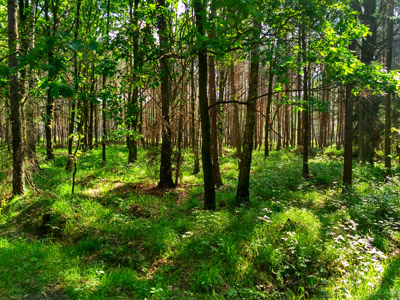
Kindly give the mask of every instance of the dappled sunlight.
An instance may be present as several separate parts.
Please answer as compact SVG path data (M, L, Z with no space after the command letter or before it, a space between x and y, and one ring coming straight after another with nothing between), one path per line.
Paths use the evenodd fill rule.
M386 183L360 179L354 186L353 194L342 195L339 174L340 160L316 157L310 161L310 179L306 180L299 176L301 171L298 156L290 151L272 152L267 160L259 153L255 154L251 184L250 206L237 207L235 199L237 168L235 158L224 157L222 165L224 185L216 190L218 211L213 212L200 210L203 199L202 174L192 175L190 162L183 163L181 183L177 188L163 191L155 190L156 182L140 180L148 173L139 170L147 169L147 165L124 167L123 161L94 170L81 169L77 175L77 190L73 198L70 194L70 176L58 174L57 167L50 164L41 176L55 175L59 182L56 186L52 179L39 181L41 187L51 186L52 192L31 194L32 199L15 197L2 211L2 237L0 241L0 287L8 290L7 295L17 297L27 294L82 299L110 299L122 294L124 298L137 299L151 298L158 299L175 297L201 299L213 292L229 300L234 298L257 299L265 295L277 299L291 298L300 295L316 299L328 294L330 299L373 299L381 295L397 295L400 275L396 270L398 251L391 246L400 242L400 219L399 200L400 182L397 177ZM87 153L82 158L88 165L98 155ZM45 211L49 215L45 225L43 220ZM27 291L27 281L35 290Z

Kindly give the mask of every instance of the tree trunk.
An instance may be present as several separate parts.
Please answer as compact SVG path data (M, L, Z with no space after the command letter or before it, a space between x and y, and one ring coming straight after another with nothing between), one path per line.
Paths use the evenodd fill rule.
M178 127L178 131L177 150L178 150L176 162L175 182L176 185L178 185L180 173L182 157L182 150L181 152L182 144L183 124L183 110L184 106L183 99L184 93L182 87L182 102L180 103L179 116Z
M208 112L207 85L207 56L204 42L198 50L199 80L199 101L201 122L202 140L202 157L205 195L204 208L209 210L213 210L216 208L215 197L215 191L213 171L211 152L210 120ZM196 25L199 35L203 36L205 35L204 24L205 9L200 0L195 0L194 5L196 17Z
M344 164L343 179L344 191L351 187L352 183L352 156L353 134L353 99L352 90L353 86L349 84L346 87L345 111L345 130L344 153Z
M52 94L52 90L53 90L51 86L48 87L47 94L46 110L45 119L45 125L46 147L46 160L50 160L54 159L53 147L52 142L52 122L53 118L54 98ZM45 1L45 7L44 9L45 13L45 17L47 25L47 34L54 35L56 31L51 32L50 25L49 9L48 5L49 5L48 1ZM53 59L53 50L51 45L47 45L48 47L48 53L47 51L49 65L54 65ZM49 82L53 81L54 77L55 77L54 70L50 68L48 76L48 80ZM56 23L57 16L55 14L53 17L53 30ZM54 38L53 36L48 39Z
M70 113L69 125L68 140L68 158L66 168L66 170L72 170L72 161L73 159L72 150L74 138L75 117L76 103L79 93L79 80L78 55L76 50L74 53L74 84L75 94L71 100ZM75 22L74 41L78 41L80 14L81 1L79 0L77 2L77 6Z
M37 137L36 125L34 121L35 112L36 108L34 96L29 92L35 88L34 75L34 71L29 69L28 74L28 89L26 107L25 113L26 123L26 137L27 145L26 149L27 153L28 161L30 163L33 170L40 169L36 153L36 135ZM34 48L35 41L36 7L37 3L36 0L32 0L31 3L29 18L29 36L28 51Z
M13 181L12 183L13 195L17 195L24 194L25 190L25 181L24 158L22 126L21 113L21 104L20 85L18 71L18 59L17 55L18 47L18 32L17 9L17 4L16 0L7 0L8 14L8 44L10 52L9 60L8 64L10 69L14 70L9 78L10 100L10 115L12 130L13 165Z
M217 107L215 106L211 108L211 136L212 144L211 142L212 160L214 178L214 182L216 186L222 186L222 180L220 172L219 164L218 151L218 143L217 120ZM208 65L209 69L208 73L209 77L209 86L210 104L213 105L216 103L216 98L215 75L215 65L213 56L208 56Z
M236 144L238 163L240 167L242 153L241 149L242 145L241 134L239 117L239 113L238 104L234 102L234 119L236 130L236 140L235 138ZM237 99L235 84L235 72L234 63L235 62L231 61L230 70L230 74L231 94L231 101L236 101Z
M249 88L247 105L246 118L245 131L243 145L243 149L242 160L239 171L238 185L237 190L236 197L238 204L249 202L249 188L250 172L253 146L254 126L256 109L258 90L259 64L259 53L257 45L253 45L251 52L251 61L249 77ZM254 23L254 28L260 28L260 24Z
M103 131L102 138L102 164L105 165L106 163L106 148L107 128L107 99L104 95L102 101L102 109L103 107L102 116ZM107 3L107 15L106 34L106 38L108 38L109 31L110 15L110 0L108 0ZM102 85L104 91L106 88L106 76L104 73L102 79Z
M134 134L129 136L128 141L129 154L128 159L128 163L134 163L137 159L137 142L135 137L137 129L138 119L138 106L139 88L137 83L138 77L137 75L139 67L138 42L139 35L137 25L137 13L139 2L139 0L134 0L134 12L132 15L132 4L130 0L130 13L131 23L135 23L135 31L133 35L133 57L134 59L132 77L132 82L134 86L133 92L131 96L131 101L128 105L128 117L130 130L134 132Z
M388 92L386 96L385 103L385 145L384 149L385 159L385 163L386 177L392 177L391 164L391 99L393 95L392 93ZM393 26L394 4L394 0L389 0L388 7L388 11L389 17L387 29L387 45L386 64L388 73L392 68L393 48L393 40L394 30Z
M93 149L93 140L94 120L94 114L95 106L93 97L95 94L95 72L94 63L92 67L91 87L90 88L90 111L89 115L88 134L88 145L89 149Z
M217 119L217 108L215 105L217 99L216 92L216 83L215 77L216 77L214 56L209 55L208 58L209 92L210 104L215 106L212 107L210 112L211 116L211 136L212 144L211 142L212 160L214 178L214 182L217 187L222 186L223 182L222 181L219 164L218 149L218 142ZM211 0L211 18L214 18L216 15L216 7L215 0ZM214 26L212 22L209 31L209 38L212 39L214 38Z
M224 152L223 151L223 140L224 130L223 128L225 115L224 112L224 106L225 105L221 104L217 106L218 116L218 152L221 157L222 157ZM227 71L225 68L221 67L220 72L219 93L219 99L218 101L220 102L224 101L227 76Z
M353 85L351 84L346 84L345 105L345 113L344 136L345 134L344 141L344 159L343 182L343 192L345 192L351 188L352 184L352 157L353 135L353 101L354 97L352 93ZM353 41L351 45L349 46L349 50L354 51L356 46L356 41Z
M270 148L269 137L271 124L270 119L272 101L273 83L274 74L272 70L272 69L271 65L269 68L268 87L267 103L266 108L265 132L265 141L264 156L267 157L269 156Z
M168 37L169 39L169 34L167 31L165 12L167 8L165 0L158 0L158 8L160 9L160 13L158 16L158 32L160 44L161 65L160 69L161 83L161 93L162 115L162 142L161 155L160 176L160 180L157 186L162 189L175 187L172 177L172 167L171 158L172 154L171 135L171 131L170 116L169 112L170 108L171 86L171 79L169 71L168 60L167 56L169 44Z
M367 99L358 98L359 103L358 107L359 111L359 159L362 162L367 162L372 164L373 160L372 137L373 124L375 119L374 115L378 113L372 106L372 96ZM361 53L361 61L369 66L373 60L377 34L376 13L376 0L366 0L364 3L364 14L362 15L363 23L368 26L371 32L362 42Z
M194 165L193 174L197 174L200 170L199 157L198 138L197 129L196 106L195 104L196 100L195 93L194 72L194 58L191 63L191 71L190 75L191 79L191 114L192 130L191 135L192 133L191 139L192 137L192 148L194 155Z
M303 125L303 169L302 174L304 178L309 178L309 168L308 163L310 136L309 138L310 131L309 120L310 113L309 115L308 94L308 66L304 58L303 64L304 62L303 73L303 97L304 105L302 113ZM306 48L306 36L305 31L303 28L301 37L302 41L302 49L305 54Z

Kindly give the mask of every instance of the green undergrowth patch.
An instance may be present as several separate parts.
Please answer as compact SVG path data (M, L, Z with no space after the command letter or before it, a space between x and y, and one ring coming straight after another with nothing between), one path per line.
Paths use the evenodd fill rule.
M106 166L101 164L101 148L85 152L78 159L75 183L75 195L71 195L72 173L65 170L66 151L58 148L54 162L41 162L41 170L31 175L35 186L29 189L25 196L2 201L0 216L0 299L395 299L400 293L399 251L400 245L400 180L396 171L390 180L385 180L383 166L380 162L372 166L354 164L355 183L352 190L343 196L341 192L342 150L331 148L315 152L310 160L310 179L304 180L301 176L301 157L297 150L272 151L267 159L261 151L254 151L250 185L250 205L236 207L235 198L238 170L235 149L226 149L220 161L223 185L216 190L217 211L203 211L203 173L193 174L193 154L188 150L184 151L182 170L177 188L161 192L156 188L159 162L159 148L139 149L137 162L127 165L127 148L119 146L108 148ZM8 170L6 165L0 165L0 181ZM1 191L7 191L10 187L6 183Z

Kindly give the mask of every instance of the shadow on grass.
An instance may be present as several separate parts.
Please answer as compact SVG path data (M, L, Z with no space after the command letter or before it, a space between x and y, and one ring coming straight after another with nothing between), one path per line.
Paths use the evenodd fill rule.
M397 258L388 265L385 270L381 284L378 291L368 298L368 300L389 299L399 299L400 295L400 289L397 293L397 295L392 295L392 290L394 283L396 279L399 280L400 278L400 258Z

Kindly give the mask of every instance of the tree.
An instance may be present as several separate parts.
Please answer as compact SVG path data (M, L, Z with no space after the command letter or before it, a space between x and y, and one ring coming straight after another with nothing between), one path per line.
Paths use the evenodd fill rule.
M353 89L354 85L351 83L347 83L345 87L345 105L344 136L344 158L343 181L343 193L350 189L352 185L353 153L353 98L354 100ZM349 46L349 50L354 53L356 46L356 42L354 39Z
M247 106L245 130L243 142L243 149L242 158L239 171L238 184L236 195L236 198L239 204L244 203L248 203L249 199L249 189L250 171L252 156L254 136L254 130L256 107L258 92L259 62L259 52L258 45L254 43L251 47L250 63L249 84L248 99L246 103ZM254 24L254 39L258 39L259 32L261 25L255 19Z
M11 73L9 77L10 109L10 116L12 129L13 169L13 195L17 195L24 194L25 190L25 180L24 157L21 110L21 101L20 86L18 68L18 56L17 54L19 49L18 40L17 0L7 0L8 16L8 33L9 59L8 63Z
M200 114L201 121L202 141L202 158L204 182L204 191L205 195L204 208L209 210L213 210L216 208L215 197L215 193L213 169L212 162L211 151L210 118L208 112L207 81L207 55L204 41L200 40L197 51L198 59L199 77L198 81ZM205 35L205 31L204 29L206 20L205 19L206 14L205 9L205 4L200 0L194 0L193 2L196 18L196 25L198 37L203 39Z
M104 166L106 163L106 150L107 128L107 99L105 90L106 88L106 73L104 69L102 79L103 94L102 105L103 112L102 110L102 113L103 132L102 137L102 162ZM109 38L110 16L110 0L107 0L107 11L106 32L106 36L105 41L109 42Z
M166 14L168 10L165 0L158 0L157 6L158 12L158 31L160 50L160 68L161 90L162 118L162 140L161 155L160 176L160 180L158 184L158 188L171 188L175 187L172 177L172 165L171 161L172 149L171 141L170 110L171 84L171 76L168 61L168 50L170 45L169 34L167 28L167 23Z
M131 131L127 138L129 153L128 159L128 163L134 163L137 159L137 144L135 135L131 133L137 130L138 118L138 104L139 90L138 77L140 60L139 53L139 37L138 18L138 14L139 0L134 0L134 8L131 0L129 2L129 8L130 22L133 27L134 32L132 36L133 52L133 56L134 62L131 71L131 81L129 85L129 95L128 112L127 110L129 127ZM132 84L133 86L133 92L132 89Z
M211 141L212 160L214 179L216 186L220 186L223 184L219 166L218 147L217 117L217 108L215 105L217 100L215 79L216 75L215 68L215 61L213 56L209 54L208 59L209 91L210 104L215 106L211 108ZM216 17L216 5L215 0L211 1L211 14L210 18L212 19ZM209 37L211 40L214 39L215 34L214 25L211 19L211 27L209 31Z
M307 46L306 41L306 32L304 28L302 28L301 33L301 41L303 53L303 99L304 105L302 113L303 127L303 166L302 175L305 179L309 177L309 167L308 162L310 139L309 132L310 134L310 127L309 123L310 117L309 94L308 89L308 81L309 79L308 74L308 70L309 66L306 57Z
M57 38L56 36L59 19L58 12L60 3L59 0L44 0L44 12L46 23L46 46L48 63L47 64L48 71L47 80L47 96L46 107L45 122L46 150L46 160L50 160L54 159L53 145L52 140L52 125L56 88L57 64L59 64L58 58L54 54L54 46L56 43Z
M36 125L34 121L34 117L36 108L36 99L33 92L36 86L34 78L34 71L32 68L28 68L28 87L26 104L25 108L26 130L26 150L29 163L30 162L33 169L39 169L39 164L37 159L36 150L36 146L37 134ZM26 54L33 50L35 45L35 36L36 16L37 2L36 0L32 0L30 5L29 16L28 43Z
M74 51L74 83L75 94L72 100L70 110L69 129L68 134L69 132L68 141L68 158L66 168L69 171L72 167L72 161L73 159L72 150L74 138L75 119L76 105L76 101L78 97L79 93L79 75L78 56L77 51ZM76 15L75 21L74 40L76 42L78 42L79 28L80 20L80 16L81 0L77 0Z
M391 166L391 136L392 132L391 117L391 100L393 96L392 92L388 92L386 96L385 103L385 136L384 140L385 146L384 145L385 165L386 177L391 177L392 173ZM393 23L394 9L394 0L389 0L388 5L387 35L386 40L387 44L386 63L386 67L388 72L391 70L392 66L393 53L394 27Z
M366 98L358 97L358 154L360 162L367 162L371 164L373 159L372 136L373 126L375 122L375 117L377 114L377 110L373 108L374 97L370 97ZM376 0L367 0L363 2L364 6L364 11L361 17L364 24L370 29L370 34L363 39L361 49L361 61L366 65L370 65L374 58L374 54L376 45L377 33L376 10Z

